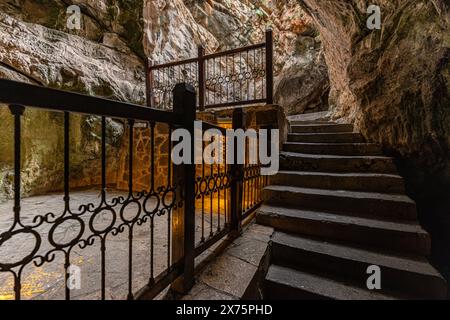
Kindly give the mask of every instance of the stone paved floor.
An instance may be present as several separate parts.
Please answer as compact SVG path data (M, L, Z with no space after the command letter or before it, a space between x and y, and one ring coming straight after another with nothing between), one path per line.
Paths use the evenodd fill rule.
M56 253L53 261L46 263L40 268L30 264L24 269L22 279L22 299L64 299L63 253ZM128 230L115 236L108 236L106 243L106 289L107 299L124 299L128 289ZM71 263L81 268L81 287L71 293L73 299L98 299L100 295L100 243L97 239L94 244L83 249L76 245L71 254ZM135 292L144 286L148 282L150 271L150 222L135 226L133 234L133 288ZM51 212L61 215L64 206L62 194L45 195L22 199L22 222L26 225L32 225L34 217ZM155 217L154 250L155 276L166 269L167 265L168 239L167 233L168 223L167 216ZM32 236L19 236L0 245L0 263L19 261L25 256L32 251L35 241ZM71 208L75 213L80 205L88 203L99 204L100 200L99 192L95 190L71 192ZM13 219L12 202L0 203L0 234L6 231L11 226ZM60 243L72 239L79 230L77 223L68 223L59 227L55 233L55 240ZM8 273L0 273L0 300L13 299L13 277ZM52 225L46 223L36 230L44 237L38 254L46 254L52 247L47 239ZM99 228L107 225L111 222L110 215L106 214L95 220ZM201 235L201 214L196 215L196 238L198 242ZM126 197L125 193L114 191L108 191L108 198L120 196ZM210 218L207 213L205 220L206 235L209 235ZM85 236L87 232L90 215L86 215L82 217L86 225ZM130 205L125 212L125 216L133 216L133 209ZM213 215L213 229L217 229L217 214Z
M216 257L201 270L197 276L196 283L187 295L183 297L183 300L223 300L258 299L262 297L261 288L268 263L268 249L271 238L274 231L273 228L263 226L253 223L245 227L242 236L227 243L225 247L217 253Z

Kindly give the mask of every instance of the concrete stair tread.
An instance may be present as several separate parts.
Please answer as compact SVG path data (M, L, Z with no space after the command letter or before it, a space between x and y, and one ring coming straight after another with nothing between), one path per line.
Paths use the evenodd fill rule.
M296 133L290 132L289 135L298 136L311 136L311 135L315 136L319 135L320 136L333 136L346 135L350 135L361 136L361 134L357 132L331 132L313 133ZM302 126L300 125L293 125L296 126Z
M431 254L431 237L418 223L416 203L406 195L404 180L398 173L393 157L384 157L381 145L366 142L362 134L354 131L354 125L334 123L316 114L309 117L299 116L290 118L291 130L280 154L280 171L270 179L270 185L263 189L264 203L258 211L256 219L258 223L272 227L276 230L272 238L272 264L266 277L266 294L268 298L362 300L442 298L446 297L446 282L437 270L425 258ZM366 288L367 266L375 265L381 268L384 283L381 291L372 291Z
M316 122L316 123L298 124L293 125L293 126L308 127L328 127L326 126L335 127L345 127L352 126L354 125L348 124L342 124L330 122L325 122L319 123L321 122Z
M397 173L397 169L392 158L378 155L347 155L319 154L292 152L280 152L280 166L282 170L297 171L334 172L346 172L387 173Z
M375 291L371 291L367 289L360 288L350 284L327 278L323 276L296 270L276 265L272 265L269 270L265 280L273 284L293 288L291 289L306 292L312 296L321 297L326 299L341 300L392 300L397 298L393 296Z
M350 173L344 172L342 173L315 171L281 170L269 179L272 185L287 185L305 188L313 188L339 190L343 190L369 192L376 192L390 194L405 194L404 179L400 176L395 174L373 173Z
M360 134L352 132L345 133L288 133L288 142L295 142L316 143L361 143L365 142L364 137Z
M358 199L370 199L408 203L415 206L415 202L405 195L399 194L389 194L370 192L364 192L341 190L313 189L309 188L304 188L289 186L270 185L265 188L265 190L283 192L302 193L336 197L344 197Z
M354 156L334 155L312 154L301 153L291 152L286 152L282 151L284 152L280 152L280 156L296 158L320 159L327 159L346 160L350 160L354 159L359 160L392 160L392 158L391 157L381 156Z
M280 232L276 232L272 239L274 243L320 254L329 256L333 258L358 261L370 265L376 265L397 270L429 276L433 277L442 278L435 268L422 256L400 256L394 253L380 252L380 250L374 251L367 248L357 247L347 244L332 242L315 240L310 238L305 238L298 235L293 235Z
M352 143L346 142L342 143L322 142L312 143L314 142L287 142L283 144L283 152L290 152L308 154L342 155L347 156L382 156L383 154L382 149L379 145L375 144L359 142Z
M285 144L299 145L326 146L342 146L342 147L350 145L363 146L369 145L376 146L378 145L374 143L358 142L353 143L347 142L343 143L325 142L285 142Z
M324 120L319 121L317 120L296 120L288 119L290 125L323 125L334 124L338 124L335 122Z
M329 111L320 111L322 112L317 112L311 113L292 115L287 117L288 121L296 121L317 122L330 122L328 117Z
M370 177L376 177L397 178L403 180L403 179L400 175L396 174L384 173L364 173L354 172L346 173L348 172L343 173L329 172L316 172L300 171L284 170L280 170L279 173L282 174L295 175L302 176L306 175L307 176L311 175L316 176L324 176L322 177L330 176L338 178L341 177L359 178Z
M298 218L316 221L326 223L335 223L345 225L356 225L375 229L414 233L420 234L424 236L428 237L428 234L417 222L383 220L364 217L357 217L344 214L301 209L297 209L275 206L270 206L266 204L259 209L259 214L262 214L278 216L284 216L290 218Z
M353 125L349 124L339 124L335 123L319 124L318 123L312 124L305 124L295 123L291 125L291 131L294 133L319 133L317 134L324 133L353 133Z
M314 126L323 125L332 125L337 123L329 122L322 121L324 122L308 121L292 121L288 124L290 124L291 128L297 126L314 125ZM294 132L290 131L292 132L290 133L296 133Z

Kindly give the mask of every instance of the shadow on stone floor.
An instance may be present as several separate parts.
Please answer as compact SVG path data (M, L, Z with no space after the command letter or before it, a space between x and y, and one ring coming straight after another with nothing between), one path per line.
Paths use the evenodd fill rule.
M37 267L32 263L27 264L23 271L22 280L22 298L41 300L64 299L64 255L60 252L55 252L53 261L44 263L43 267ZM115 235L108 235L106 239L105 269L106 273L106 299L124 299L128 291L129 247L129 232L125 230ZM101 284L101 246L98 238L92 244L84 248L75 245L70 255L70 263L80 268L81 280L80 288L71 292L71 299L99 299ZM150 276L150 242L151 234L149 221L143 221L142 225L137 224L133 229L132 254L132 269L133 291L136 292L147 284ZM56 217L62 214L64 210L63 194L56 193L47 195L24 198L21 203L21 221L26 225L33 225L34 218L52 212ZM154 223L154 271L155 277L167 268L170 251L168 251L169 245L172 249L171 237L168 237L168 217L167 213L161 216L155 216ZM0 263L8 263L21 260L32 251L35 245L35 240L30 237L24 237L0 246ZM101 199L99 190L86 190L71 192L70 208L76 213L81 206L91 202L95 206L99 204ZM204 216L203 221L199 212L196 217L196 240L198 243L202 233L202 222L206 231L215 230L218 226L218 220L217 209L212 209L212 224L210 212ZM79 226L75 220L62 225L53 233L53 237L57 243L64 243L75 237L79 231ZM10 273L0 273L0 300L14 299L14 279ZM0 234L8 230L13 222L13 201L0 204ZM53 223L45 223L35 230L42 236L42 242L36 255L46 256L53 248L48 239ZM97 228L102 228L111 224L111 215L99 215L95 222ZM88 227L92 214L88 213L81 216L84 226L83 240L90 236ZM127 193L109 189L107 199L108 203L119 196L126 197ZM124 215L135 216L134 208L130 207L125 210ZM226 217L222 217L222 226ZM119 224L118 220L115 225Z

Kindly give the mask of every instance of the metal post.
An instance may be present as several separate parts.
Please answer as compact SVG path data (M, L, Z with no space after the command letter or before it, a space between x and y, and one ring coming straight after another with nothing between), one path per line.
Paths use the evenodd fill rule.
M9 106L10 111L14 117L14 205L13 209L14 213L14 220L13 225L19 225L21 222L21 216L20 218L21 210L21 117L23 116L25 109L23 106L14 104ZM21 300L21 276L14 276L14 284L15 300Z
M204 111L205 107L205 93L206 89L205 82L205 62L204 58L205 54L205 49L203 46L199 46L198 49L198 72L199 94L199 109L200 111Z
M173 111L182 115L184 122L182 127L190 132L191 136L191 163L174 166L174 184L176 188L176 203L183 201L183 205L174 210L172 221L173 231L172 237L173 247L172 256L174 263L179 261L183 263L183 275L173 283L171 289L176 292L184 294L188 292L194 284L195 237L195 181L194 146L194 124L196 117L196 96L195 87L184 83L176 85L173 91L174 99Z
M246 152L242 150L238 150L236 141L234 141L234 160L231 166L232 177L231 186L231 226L232 234L236 236L240 235L242 230L242 215L243 195L244 165L238 163L238 152ZM242 107L233 111L233 129L245 129L245 119Z
M274 83L273 58L273 32L270 28L266 32L266 96L267 104L273 104L274 100L274 95L273 91Z
M152 102L153 98L153 73L152 66L153 68L153 63L149 58L145 61L147 62L146 67L146 91L147 105L150 109L151 108L153 104Z

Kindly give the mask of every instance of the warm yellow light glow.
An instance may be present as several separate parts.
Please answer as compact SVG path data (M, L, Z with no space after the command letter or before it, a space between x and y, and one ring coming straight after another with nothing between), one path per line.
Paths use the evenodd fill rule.
M220 211L220 215L225 215L225 211L229 211L230 206L229 201L227 204L225 198L223 194L220 196L220 201L216 193L216 195L212 197L212 210L216 215ZM204 211L206 212L210 212L211 210L211 200L210 196L205 196L204 203ZM196 209L197 213L201 213L202 205L202 199L197 199L196 204Z
M46 271L43 267L35 267L31 273L27 274L21 284L21 299L31 299L35 297L48 291L50 287L59 281L64 281L64 276L63 272L50 271ZM4 284L0 286L0 300L15 300L14 285L14 281L12 275ZM78 266L82 265L84 261L84 257L79 257L72 262L72 263Z
M57 272L47 272L41 268L35 268L26 278L22 283L21 292L21 299L30 299L39 294L45 293L47 289L46 288L46 284L56 283L58 279L62 277L62 274ZM0 288L0 300L11 300L15 299L14 289L14 281L11 276L8 281Z

